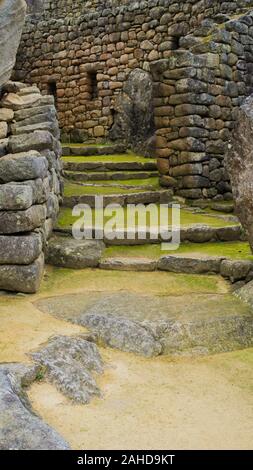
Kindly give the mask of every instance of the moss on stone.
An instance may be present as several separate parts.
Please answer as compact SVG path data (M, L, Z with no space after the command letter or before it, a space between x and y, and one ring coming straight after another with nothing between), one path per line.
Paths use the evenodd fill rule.
M113 246L106 249L104 253L104 257L122 257L126 258L127 257L142 258L157 259L163 255L176 253L177 254L185 254L217 256L222 256L234 259L239 259L243 260L248 259L253 260L253 257L248 242L215 242L213 243L196 244L190 243L184 243L175 251L167 251L161 250L161 245L124 246Z
M106 185L104 186L86 186L81 184L73 183L68 181L65 183L64 196L67 197L87 195L98 195L121 194L128 194L141 192L145 191L145 188L141 189L128 189L115 187Z

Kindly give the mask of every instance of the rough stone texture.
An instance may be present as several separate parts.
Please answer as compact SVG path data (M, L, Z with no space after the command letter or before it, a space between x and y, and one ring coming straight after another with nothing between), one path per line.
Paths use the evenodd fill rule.
M45 178L47 175L48 164L46 158L40 156L40 154L36 152L31 151L26 153L9 154L1 158L0 163L0 183L5 183L17 180L18 181L24 181L32 179L40 178Z
M165 256L161 258L158 263L158 269L161 270L179 273L201 274L204 273L219 273L221 264L222 258L208 257L186 257L178 255L172 255L170 256Z
M0 413L1 417L0 424L0 450L65 450L69 449L68 444L51 428L33 413L25 391L25 387L29 386L36 378L40 368L34 366L30 367L19 364L0 365Z
M26 4L25 0L1 0L0 5L0 81L0 89L3 84L9 80L16 60L16 55L20 40L26 11Z
M38 289L40 285L42 278L44 270L44 256L40 255L32 264L28 265L12 265L8 264L0 265L0 289L16 292L31 293L35 293Z
M21 210L28 209L33 203L33 193L32 188L25 185L17 185L13 184L0 185L0 210Z
M152 353L160 350L162 354L176 355L181 354L206 354L222 352L251 347L253 343L253 318L252 309L231 294L214 294L160 295L133 292L125 290L114 292L95 292L87 291L84 286L84 293L64 295L39 300L35 303L37 308L62 320L67 320L74 323L83 324L96 333L103 343L113 347L131 351L140 354Z
M231 260L223 260L221 264L221 275L226 278L231 279L229 280L233 283L240 280L245 280L247 277L250 271L253 271L253 263L252 261L244 260L237 260L239 261Z
M132 259L130 258L106 258L101 261L99 265L101 269L109 270L132 271L141 271L146 272L155 271L157 268L157 262L155 261L143 258Z
M41 227L46 219L46 207L42 205L34 205L26 210L20 211L0 211L0 234L13 234L23 232L29 232L37 228Z
M39 234L32 233L28 235L12 236L4 236L0 235L0 264L14 264L28 265L34 262L38 258L42 251L42 240Z
M252 144L253 134L253 96L248 97L240 109L236 126L227 152L225 161L227 170L230 176L235 204L236 213L247 233L252 251L253 249L253 185L252 181L253 163L253 148Z
M154 136L155 132L153 103L153 84L150 74L140 69L136 69L130 73L128 78L124 85L122 94L119 95L115 104L115 112L114 123L110 131L109 135L112 140L122 139L126 142L128 147L132 147L135 151L140 152L146 155L150 155L154 152L155 142Z
M72 238L60 237L53 237L49 242L46 254L46 259L47 263L55 266L64 267L75 269L80 269L90 267L98 267L103 251L105 247L103 243L95 240L76 240Z
M103 372L103 363L96 345L83 337L66 337L60 336L51 339L46 346L36 353L32 353L32 357L36 363L44 367L46 376L48 380L54 383L63 393L76 402L81 403L89 403L92 397L101 395L93 376L94 373L98 374Z
M122 350L128 352L132 352L149 357L160 355L162 351L162 348L154 333L151 328L147 325L121 317L115 317L112 315L105 315L97 313L83 314L77 321L77 323L87 327L97 334L100 341L110 347Z

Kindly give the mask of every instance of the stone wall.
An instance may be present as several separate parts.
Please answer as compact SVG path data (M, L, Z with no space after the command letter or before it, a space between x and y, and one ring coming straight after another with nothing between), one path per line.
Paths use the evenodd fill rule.
M59 130L53 98L49 96L42 96L37 87L30 87L21 83L9 82L3 86L2 95L0 99L0 289L33 293L39 288L44 266L44 250L48 239L53 229L53 225L58 213L61 194L61 167L59 158L61 153L61 148L59 142Z
M115 119L118 101L131 70L138 68L148 72L153 82L155 124L156 128L158 165L162 174L161 183L167 186L173 186L178 194L191 198L231 198L231 188L223 166L224 149L242 99L251 92L252 52L252 18L250 14L244 16L253 5L253 0L238 0L234 3L211 0L152 0L132 1L106 0L74 1L43 1L43 11L38 2L31 6L21 44L16 67L16 78L36 83L45 94L52 93L56 98L60 126L66 140L68 136L79 139L108 139Z

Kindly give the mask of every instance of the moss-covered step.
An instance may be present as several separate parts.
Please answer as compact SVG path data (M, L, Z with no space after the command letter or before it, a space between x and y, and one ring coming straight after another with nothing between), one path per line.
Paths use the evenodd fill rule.
M96 156L87 157L81 156L74 157L68 156L62 158L63 163L63 167L65 171L73 171L80 172L92 170L101 172L114 171L157 171L157 165L155 160L150 158L141 157L134 154L129 153L127 154L115 155L109 156L103 155L98 157Z
M103 186L87 186L67 181L65 185L63 204L66 207L72 208L78 204L88 204L90 208L95 208L96 196L103 196L103 201L104 207L109 204L119 204L124 207L128 204L136 204L140 203L144 204L164 202L165 203L169 203L172 198L172 194L171 190L156 190L156 187L152 190L145 190L145 187L138 189L132 189Z
M203 214L193 213L188 210L181 209L181 242L190 242L200 244L212 241L232 241L244 239L244 234L239 223L236 225L234 221L230 221L227 215L227 219ZM159 243L164 240L163 232L168 230L168 224L170 228L172 217L172 210L168 207L168 214L165 221L161 215L159 217L160 224L157 231L157 222L153 219L151 210L151 216L146 218L145 207L143 207L138 214L136 213L133 220L129 220L127 213L127 209L123 207L122 222L112 229L118 234L118 237L113 236L107 231L107 236L104 236L104 240L107 245L143 245L153 243ZM60 212L56 229L59 232L71 234L73 225L79 218L72 215L72 209L63 207ZM105 209L103 213L99 210L92 210L92 224L95 225L95 217L102 218L102 226L105 227L108 221L110 221L113 214ZM147 226L146 231L146 237L139 236L138 228L143 235L144 230L143 226L145 221ZM84 212L80 215L88 225L91 223ZM159 215L159 207L153 205L154 213ZM159 233L154 234L154 230Z
M152 178L146 179L142 180L142 179L118 180L114 181L110 180L103 180L89 181L79 182L72 179L68 179L70 183L79 184L84 188L92 188L96 189L103 188L107 189L112 188L127 189L131 189L160 190L159 181L157 177Z
M232 259L221 254L217 255L209 254L208 251L201 250L199 252L195 249L187 251L186 249L181 250L180 249L169 252L171 254L165 254L165 251L160 250L161 256L157 259L153 259L149 257L131 256L116 255L116 251L114 251L113 256L108 256L108 250L105 250L104 255L100 262L100 268L109 270L128 271L153 271L158 270L176 273L199 274L219 274L233 283L239 281L248 282L253 279L253 258L252 256L247 259Z
M115 182L122 181L129 183L133 180L140 180L138 181L146 180L152 178L158 178L158 171L119 171L113 172L109 171L103 172L93 172L95 171L88 171L82 172L68 171L64 171L64 177L73 181L85 182L88 181L101 181L105 182L106 181L110 182L115 181Z
M231 242L211 242L200 244L186 242L188 243L181 243L179 247L174 249L169 249L159 244L154 244L139 246L113 246L107 247L104 253L104 258L114 258L118 259L122 258L127 259L147 259L154 261L167 254L191 255L196 256L224 257L233 260L248 260L253 261L253 256L248 242L238 241Z
M36 308L61 320L66 320L78 325L84 326L95 333L101 344L113 348L144 355L190 355L210 354L245 348L253 345L253 316L251 308L226 291L226 285L219 276L186 275L157 272L136 273L96 270L77 271L55 268L47 274L46 283L52 291L58 284L63 294L37 300L35 304Z
M90 144L85 143L81 144L62 144L62 155L81 155L85 156L96 155L96 156L101 155L109 155L123 153L127 151L126 145L122 144Z

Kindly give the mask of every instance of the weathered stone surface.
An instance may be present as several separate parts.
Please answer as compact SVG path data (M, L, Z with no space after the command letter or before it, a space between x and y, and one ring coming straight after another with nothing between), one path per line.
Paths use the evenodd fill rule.
M25 210L19 211L0 211L0 234L12 234L22 232L26 232L31 231L41 226L44 222L46 218L46 210L45 206L41 205L34 205L29 208Z
M13 183L9 183L0 185L0 210L21 210L28 209L32 205L33 201L33 192L31 187L24 185L20 185Z
M208 226L202 225L198 226L197 226L186 228L187 229L182 228L180 233L181 237L181 241L188 241L194 243L205 243L215 239L216 237L216 232L214 228Z
M0 182L5 183L15 181L22 181L39 178L45 178L47 175L48 163L45 157L41 157L37 151L29 151L15 154L10 154L6 155L0 159Z
M177 255L163 256L158 262L158 269L161 270L179 273L201 274L206 273L219 273L221 264L222 258L208 257L200 257Z
M110 138L113 140L123 139L131 146L137 150L142 150L145 154L150 154L154 148L154 133L155 129L154 122L153 99L153 86L150 74L140 69L135 69L129 74L128 78L123 87L123 93L119 96L115 105L115 111L116 113L113 126L110 132Z
M19 364L0 365L0 413L1 417L0 424L0 450L66 450L70 448L61 436L51 428L38 417L32 410L25 391L25 387L29 386L32 382L36 380L36 377L39 372L39 368L34 366L30 367Z
M105 258L99 264L99 268L108 270L131 271L141 271L146 272L155 271L157 267L157 262L155 261L144 258Z
M34 262L38 258L41 253L42 249L42 241L40 235L35 233L31 233L33 234L14 236L0 235L0 264L18 264L28 265Z
M41 256L30 265L0 265L0 289L16 292L31 293L35 293L39 288L41 280L43 275L44 265L44 255L39 255Z
M253 250L253 187L252 183L253 161L253 148L252 144L253 136L253 96L246 99L239 112L238 118L228 150L226 154L225 162L227 171L230 177L235 203L235 209L236 213L248 235L251 247Z
M49 150L53 149L54 141L53 137L50 132L46 131L41 131L39 130L29 134L24 134L16 136L12 136L9 138L8 147L10 153L18 153L27 152L32 150L36 151Z
M19 45L26 11L26 2L23 0L2 0L0 4L0 47L1 51L0 58L0 87L9 80L13 68L15 63L17 50Z
M34 106L40 102L41 96L40 94L31 94L23 96L21 96L15 93L8 93L2 98L1 102L3 107L9 108L15 111L22 109L27 108Z
M121 317L115 317L112 315L106 315L95 313L91 313L89 314L85 314L77 319L77 323L87 327L97 334L100 341L110 347L122 350L128 352L132 352L149 357L161 354L162 348L151 328L147 325Z
M85 336L75 337L67 337L59 336L51 339L47 345L38 352L32 353L32 357L35 362L46 368L46 376L48 380L54 383L60 391L76 402L81 403L89 403L93 396L101 396L100 391L96 384L93 374L98 374L103 372L103 363L97 347L93 342L87 340Z
M2 139L6 138L8 131L8 126L6 122L0 122L0 139Z
M92 240L76 240L72 238L60 237L53 237L49 242L47 249L46 258L47 263L55 266L66 267L76 269L80 269L90 267L97 267L103 252L104 246L103 242Z
M213 293L189 293L185 295L178 295L175 291L174 295L158 294L145 290L139 293L135 291L134 286L129 290L127 285L126 290L95 292L84 287L84 291L77 294L70 294L41 299L35 302L37 308L60 319L82 324L82 320L86 315L110 318L104 322L108 327L108 335L101 320L97 322L98 328L105 334L105 339L101 338L103 342L111 341L114 332L109 330L111 316L120 321L115 323L115 330L114 347L125 347L128 343L127 330L129 324L131 334L133 323L137 323L152 330L152 334L162 346L161 354L177 354L195 355L222 352L245 348L253 346L253 316L250 308L231 294ZM136 347L143 338L141 330L136 326L136 335L131 342L132 350L136 353ZM150 283L155 282L159 273L149 273ZM192 284L196 287L199 278L195 276ZM93 330L93 326L89 320L86 325ZM122 318L125 322L123 328L120 327ZM116 339L122 335L122 342ZM109 279L107 273L103 279Z
M230 279L230 281L234 283L234 282L247 278L247 276L252 269L253 271L253 263L252 261L244 260L223 260L221 264L221 275L226 278Z
M14 111L10 109L6 108L0 108L0 121L4 121L8 122L13 120L14 116Z

